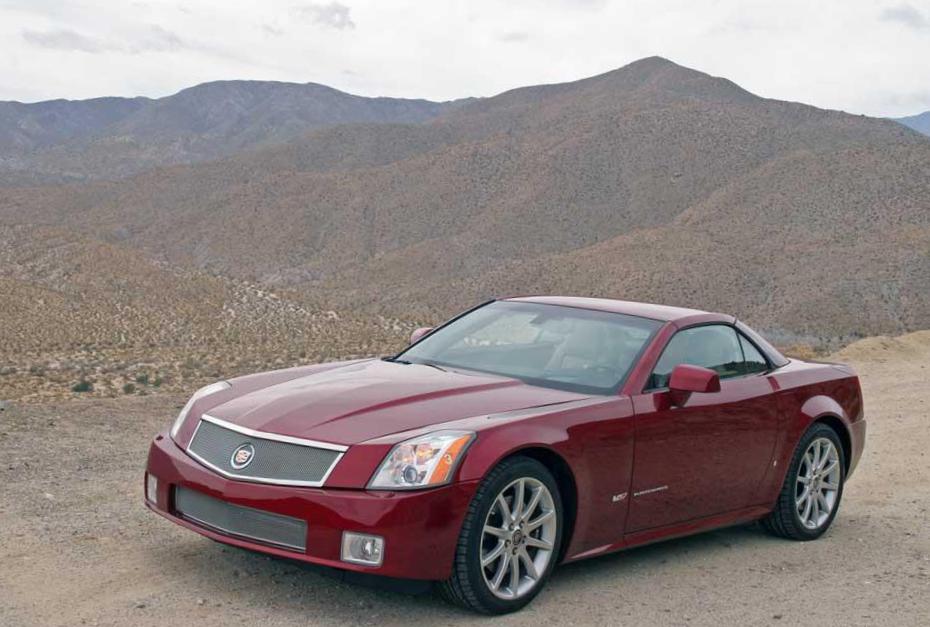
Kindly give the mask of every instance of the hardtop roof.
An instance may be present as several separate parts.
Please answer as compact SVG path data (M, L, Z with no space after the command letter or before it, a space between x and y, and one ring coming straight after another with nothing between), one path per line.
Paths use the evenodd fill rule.
M520 296L507 298L502 300L563 306L617 313L630 315L668 322L681 322L691 319L699 319L703 321L712 321L716 320L732 322L734 318L728 315L687 308L638 302L599 298L560 296Z

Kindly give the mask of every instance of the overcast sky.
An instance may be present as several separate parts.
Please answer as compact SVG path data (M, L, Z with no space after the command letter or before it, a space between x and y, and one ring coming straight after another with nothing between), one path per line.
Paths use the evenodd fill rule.
M30 101L62 97L74 99L108 95L161 97L198 83L220 79L263 79L322 83L357 94L447 99L491 95L516 86L572 80L614 69L644 56L661 55L677 63L731 79L756 94L871 115L904 115L930 110L930 0L349 0L265 0L245 2L230 0L0 0L0 99Z

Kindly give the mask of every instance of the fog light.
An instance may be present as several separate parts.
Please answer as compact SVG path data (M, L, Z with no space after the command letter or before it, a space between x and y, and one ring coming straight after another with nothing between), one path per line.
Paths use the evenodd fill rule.
M384 539L378 536L348 532L343 532L341 554L341 559L346 562L374 566L380 566L383 560L384 546Z
M157 478L151 474L146 474L146 499L153 504L157 504L157 491L158 485Z

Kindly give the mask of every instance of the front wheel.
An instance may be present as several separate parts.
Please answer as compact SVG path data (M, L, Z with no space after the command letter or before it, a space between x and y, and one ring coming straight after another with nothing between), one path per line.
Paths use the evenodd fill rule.
M501 614L518 610L530 602L541 590L555 566L562 535L563 523L562 503L556 482L549 471L538 461L525 457L514 457L503 462L488 474L479 487L467 513L456 549L452 576L440 586L443 596L454 603L482 613Z
M803 436L794 455L774 510L762 523L774 535L802 541L816 539L827 530L836 516L842 496L845 478L845 465L844 450L837 434L830 426L816 422Z

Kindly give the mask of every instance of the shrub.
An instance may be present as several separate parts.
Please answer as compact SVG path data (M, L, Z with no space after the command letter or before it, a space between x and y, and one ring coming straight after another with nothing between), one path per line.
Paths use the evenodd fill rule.
M163 380L160 376L156 376L156 378L152 381L152 385L157 388L161 386L163 382Z
M89 392L93 390L93 384L86 380L82 380L71 387L72 391L78 393Z
M122 389L123 389L124 394L131 394L136 391L136 387L133 383L129 382L125 383Z
M149 377L147 373L143 373L138 375L135 377L136 382L142 385L147 385L149 382Z

